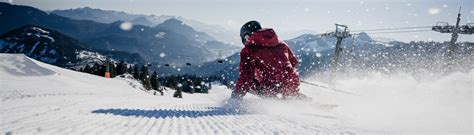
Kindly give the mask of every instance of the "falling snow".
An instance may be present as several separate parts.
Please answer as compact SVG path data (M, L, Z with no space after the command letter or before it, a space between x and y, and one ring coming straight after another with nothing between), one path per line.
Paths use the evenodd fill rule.
M440 13L441 11L442 10L436 7L431 7L433 8L428 9L428 13L431 15L435 15Z
M165 32L160 32L154 36L157 38L164 38L166 34Z
M122 22L120 25L120 29L122 29L124 31L129 31L133 28L133 24L130 22L125 21L127 22Z

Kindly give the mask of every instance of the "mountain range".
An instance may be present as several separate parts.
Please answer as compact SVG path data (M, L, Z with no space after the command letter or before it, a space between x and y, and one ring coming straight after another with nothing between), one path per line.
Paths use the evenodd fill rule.
M17 53L24 54L32 58L51 64L63 67L72 67L83 64L98 62L103 62L106 58L102 55L96 52L86 49L84 44L73 38L64 35L58 32L36 26L32 25L27 25L20 28L11 31L4 34L0 36L0 52L5 53Z
M217 41L212 37L202 32L197 32L191 27L178 20L173 18L166 20L159 25L152 27L140 25L131 25L129 29L125 30L120 27L128 22L121 21L117 21L110 23L103 23L87 20L77 20L42 11L32 7L12 5L7 3L0 3L0 20L7 20L0 27L0 33L4 33L23 26L31 24L50 29L79 40L85 43L85 48L92 49L98 51L119 51L131 53L137 53L147 61L157 63L168 63L178 61L183 61L183 57L189 61L203 62L220 57L215 53L215 49L230 48L234 46ZM212 48L217 46L219 48Z
M71 9L61 10L54 10L49 12L61 16L79 20L89 20L97 22L106 23L110 23L118 21L128 21L134 24L148 26L153 27L162 23L170 19L176 19L193 28L197 31L206 33L217 39L222 42L238 44L240 43L240 39L237 31L233 31L218 25L209 24L194 20L188 19L181 17L177 16L161 15L154 15L136 14L128 13L121 11L106 10L90 8L91 7L86 7L82 8Z

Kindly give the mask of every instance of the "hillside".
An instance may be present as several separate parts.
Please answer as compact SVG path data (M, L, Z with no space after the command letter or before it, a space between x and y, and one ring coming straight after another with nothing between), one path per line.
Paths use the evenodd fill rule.
M7 20L0 27L0 34L3 34L26 25L34 25L45 28L50 29L83 42L86 48L96 51L121 51L131 53L137 53L147 61L150 62L160 63L178 61L183 61L183 57L187 57L193 61L205 62L219 57L216 53L212 53L216 46L221 47L233 47L229 45L215 40L211 37L204 33L195 31L187 25L182 25L182 21L168 21L167 25L162 25L159 27L151 27L140 25L129 24L129 22L120 21L116 21L108 24L96 22L89 20L76 20L48 13L32 7L13 5L6 3L0 3L0 20ZM129 25L129 29L122 29L122 24ZM166 57L161 57L163 52ZM188 31L179 31L184 29Z
M283 111L278 114L272 114L266 110L257 109L249 106L238 111L223 104L229 97L231 91L222 86L216 85L210 90L210 94L183 94L184 99L171 98L173 90L165 91L165 96L155 96L142 90L137 82L124 78L117 78L109 79L64 69L36 61L23 55L13 54L0 54L0 79L2 86L0 108L2 120L0 124L0 132L10 134L39 133L43 134L64 133L103 133L107 134L114 133L149 133L178 134L195 133L201 134L252 133L271 133L276 132L297 133L312 132L327 133L350 132L330 124L338 121L329 116L325 116L327 111L317 109L307 113L307 116L290 117ZM261 102L258 98L251 96L246 96L250 103ZM306 125L307 128L293 129L291 125ZM287 106L284 102L279 105ZM261 125L254 125L257 121ZM317 107L317 103L311 105ZM256 128L260 130L249 130Z
M227 101L231 91L222 85L214 84L209 94L184 94L183 99L171 98L173 90L168 88L164 96L155 96L150 92L143 91L138 82L125 78L115 78L109 79L64 69L40 62L19 54L0 54L0 81L2 87L0 93L0 118L0 133L5 134L161 134L269 134L277 133L298 134L308 133L329 134L367 134L416 133L428 134L444 132L462 134L466 134L471 131L472 91L470 89L474 72L464 73L454 73L443 78L420 82L407 75L400 75L386 76L374 74L365 79L355 78L337 81L338 88L358 94L352 96L325 89L304 84L300 86L301 92L311 97L313 101L282 101L267 99L261 99L251 95L246 96L241 106L236 106ZM360 84L367 81L373 83ZM456 82L456 86L450 85Z
M51 11L52 14L56 14L62 16L74 19L83 20L89 20L104 23L110 23L118 21L129 21L135 24L153 27L162 23L170 19L175 19L181 21L185 24L192 27L197 31L206 33L217 39L222 42L229 43L233 43L238 45L240 43L240 39L236 30L230 30L227 28L217 25L209 24L202 22L181 17L176 16L162 15L153 15L135 14L117 11L96 9L88 7L71 9L61 10L57 10Z

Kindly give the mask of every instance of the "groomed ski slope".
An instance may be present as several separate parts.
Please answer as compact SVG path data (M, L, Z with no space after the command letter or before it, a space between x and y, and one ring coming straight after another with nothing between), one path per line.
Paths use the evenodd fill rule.
M209 94L184 94L182 99L172 98L173 89L166 91L164 96L156 96L150 93L143 91L138 82L125 78L117 78L109 79L65 69L42 63L20 54L0 54L0 134L157 134L335 134L339 135L343 134L472 134L472 77L474 73L459 73L451 75L436 81L426 83L413 81L404 77L392 78L377 76L367 79L352 79L344 80L344 84L339 88L358 94L358 96L350 96L307 85L301 85L301 92L314 99L312 101L289 101L285 102L261 99L251 95L246 96L241 107L230 106L225 102L230 96L231 90L215 83Z
M67 133L80 134L284 134L293 133L350 134L358 131L343 126L338 119L330 115L329 110L324 108L317 112L310 109L303 113L295 115L285 115L289 114L281 110L281 115L274 111L247 107L235 110L224 105L224 101L230 97L230 90L222 86L214 85L209 94L184 94L182 99L172 98L172 90L166 92L164 96L155 96L140 89L138 82L123 78L108 79L65 69L42 63L18 54L0 54L1 93L0 122L0 134L63 134ZM280 108L288 112L294 104L304 105L307 103L276 103L290 108ZM268 102L249 95L246 100L257 102ZM318 105L310 103L315 107Z

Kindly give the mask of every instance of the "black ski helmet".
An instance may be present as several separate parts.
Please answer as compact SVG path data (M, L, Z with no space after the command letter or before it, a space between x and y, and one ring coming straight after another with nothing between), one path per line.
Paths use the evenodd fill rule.
M240 32L240 36L243 44L244 42L244 45L246 41L245 37L247 36L250 37L253 33L254 32L258 30L262 29L262 28L259 22L257 21L250 21L246 23L241 27Z

